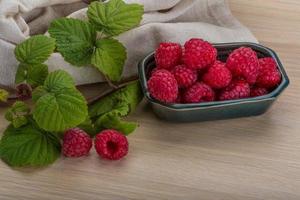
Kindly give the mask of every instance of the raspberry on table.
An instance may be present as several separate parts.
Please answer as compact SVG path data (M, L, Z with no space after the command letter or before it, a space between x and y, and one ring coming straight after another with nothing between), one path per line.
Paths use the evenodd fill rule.
M174 43L160 43L159 47L156 49L155 56L156 66L159 68L167 69L171 69L177 65L180 64L182 53L182 48L180 44Z
M206 74L204 74L203 79L203 81L211 87L215 89L220 89L225 87L229 85L232 79L232 75L229 69L226 68L225 63L219 62L221 61L216 61L208 70Z
M112 129L106 129L108 130L103 130L103 131L96 135L94 144L96 151L101 158L112 160L118 160L122 158L127 155L128 151L128 142L126 137L122 133Z
M62 151L65 156L70 157L80 157L88 154L92 146L92 140L88 134L82 130L78 128L74 128L67 130L64 135L63 140Z
M276 87L281 81L281 74L278 69L277 66L277 65L273 58L262 58L258 60L260 65L259 68L259 73L256 84L257 86L262 87L269 89Z
M184 65L178 65L171 71L175 78L178 84L178 87L181 88L185 88L190 86L197 81L197 78L198 74L196 70L191 70L193 69L188 68Z
M211 87L204 83L197 82L192 86L186 90L183 97L183 101L186 103L196 103L205 102L214 101L215 97L215 94Z
M259 63L256 52L251 49L252 48L245 47L241 47L237 49L236 49L231 53L227 59L226 63L226 67L232 72L233 77L240 77L245 78L245 79L249 84L253 84L256 82L259 72Z
M250 96L250 87L248 83L246 81L242 80L234 80L229 86L225 88L221 91L219 96L219 100L230 100L246 98Z
M172 73L164 69L160 69L155 72L150 78L147 83L148 89L151 96L157 100L158 100L165 103L174 103L177 97L178 93L178 85L176 80Z
M262 96L268 94L268 90L265 88L257 87L253 87L255 88L251 88L250 95L252 97Z
M184 46L183 57L183 61L186 66L192 69L199 70L199 69L203 69L208 67L216 61L217 54L217 50L208 42L201 39L193 38L186 42Z

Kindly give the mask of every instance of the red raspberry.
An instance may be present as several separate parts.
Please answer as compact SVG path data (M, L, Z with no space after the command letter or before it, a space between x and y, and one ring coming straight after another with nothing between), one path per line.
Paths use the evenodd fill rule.
M260 69L256 85L260 87L263 87L268 89L276 87L281 81L281 75L277 67L277 65L275 61L271 58L261 58L263 59L259 59Z
M150 78L147 83L148 87L148 89L152 97L162 102L169 103L175 102L176 99L178 94L178 85L176 80L172 74L172 73L166 70L162 69L161 70L157 70Z
M174 43L160 43L159 47L156 49L155 56L156 66L159 68L170 69L174 67L179 64L181 59L182 53L182 49L180 44Z
M250 87L248 83L246 81L242 80L235 80L227 87L221 91L219 98L219 100L232 100L237 99L246 98L250 96Z
M253 85L256 81L259 71L259 64L256 52L251 49L252 48L244 47L240 47L232 52L227 59L226 66L232 73L233 77L240 77L245 78L248 83Z
M252 88L250 92L250 96L253 97L262 96L268 94L268 90L266 88L254 87L256 88Z
M199 69L203 69L209 66L215 62L217 55L217 50L208 42L201 39L197 39L195 38L186 42L184 46L183 61L186 65L189 68L198 70Z
M178 65L172 70L172 74L173 74L178 84L178 87L181 88L185 88L190 86L197 81L197 77L198 75L196 70L193 70L188 68L184 65Z
M64 133L63 144L62 150L64 155L68 157L80 157L88 154L92 146L92 140L88 134L82 130L78 128L73 128L68 130Z
M221 61L216 61L208 70L208 71L203 77L203 81L207 84L213 88L218 89L224 88L225 87L229 85L232 79L232 76L230 70L225 67L225 63L219 62Z
M195 103L213 101L215 98L215 94L213 90L209 86L204 83L196 82L194 85L187 89L185 93L183 98L184 102L189 103Z
M128 151L128 142L126 137L121 133L115 130L109 129L103 131L96 135L95 142L94 146L97 152L102 158L112 160L118 160L127 155Z

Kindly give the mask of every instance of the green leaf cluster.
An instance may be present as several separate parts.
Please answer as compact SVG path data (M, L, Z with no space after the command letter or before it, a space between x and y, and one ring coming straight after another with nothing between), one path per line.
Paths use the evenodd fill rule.
M17 71L15 79L15 83L19 84L20 83L25 82L29 84L34 87L42 84L48 74L48 67L44 63L49 57L53 52L55 48L55 39L42 35L33 36L16 46L15 50L15 54L16 58L20 63Z
M137 106L142 99L143 95L141 91L140 85L138 81L134 81L128 85L105 97L89 107L89 115L94 123L94 125L97 131L100 131L104 129L115 129L120 131L126 135L130 134L132 132L137 128L137 123L124 121L122 118L126 116L135 110Z
M27 124L28 122L28 116L30 113L30 109L24 102L20 101L16 101L12 106L12 107L8 109L5 115L6 120L10 121L15 128L18 128L22 126Z
M138 25L142 19L143 11L143 6L136 4L127 4L120 0L111 0L105 3L96 1L90 4L87 11L88 21L84 21L76 19L65 18L61 18L53 21L50 26L49 29L50 36L56 40L57 45L57 49L62 55L66 61L76 66L80 66L93 65L108 78L112 81L120 81L125 61L127 57L126 48L117 40L112 38L112 37L120 34Z

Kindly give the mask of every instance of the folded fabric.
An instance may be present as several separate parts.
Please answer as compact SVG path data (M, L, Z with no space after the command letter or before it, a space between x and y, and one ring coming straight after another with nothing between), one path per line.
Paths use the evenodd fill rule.
M128 55L123 74L123 78L132 76L137 73L137 62L147 54L154 50L160 42L167 41L177 42L182 44L190 38L199 37L214 43L235 42L242 41L257 42L254 36L237 20L233 17L225 0L124 0L128 3L139 3L144 5L145 11L142 22L140 26L117 37L126 46ZM64 16L68 16L73 18L86 19L86 10L87 4L79 0L2 0L0 3L0 84L8 86L14 86L14 79L18 64L14 56L14 51L15 45L35 34L44 34L53 19ZM66 62L60 54L54 53L47 62L50 71L58 69L63 69L69 72L74 78L77 85L106 81L96 69L89 66L83 67L75 67Z

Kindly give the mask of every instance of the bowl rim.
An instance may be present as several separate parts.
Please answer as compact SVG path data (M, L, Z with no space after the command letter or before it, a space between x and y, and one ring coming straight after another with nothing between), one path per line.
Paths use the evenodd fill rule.
M184 110L202 107L213 107L217 106L219 107L223 105L244 103L257 102L264 100L274 99L281 94L284 89L289 85L289 79L285 70L279 58L275 52L271 49L262 45L254 43L248 42L235 42L231 43L217 43L213 44L214 47L219 48L224 48L229 47L234 48L238 48L242 46L250 47L257 51L262 51L270 55L276 62L279 70L281 74L282 80L280 84L271 92L265 95L257 97L251 97L242 99L230 100L221 101L203 102L199 103L179 104L173 103L175 104L169 104L161 102L151 97L149 91L148 93L147 80L145 68L149 61L153 59L154 55L154 51L149 54L143 59L139 62L138 66L138 70L139 78L143 92L147 99L151 102L168 108L173 110L184 109Z

